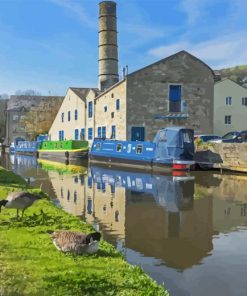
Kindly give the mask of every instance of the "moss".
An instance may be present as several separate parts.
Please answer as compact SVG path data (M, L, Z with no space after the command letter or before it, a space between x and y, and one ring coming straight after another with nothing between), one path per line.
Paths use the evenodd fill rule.
M88 232L92 230L91 226L85 223L79 219L54 206L43 193L43 198L26 210L24 217L22 221L16 221L15 217L16 211L12 209L3 209L0 215L0 295L67 295L168 295L168 292L151 279L138 267L129 265L124 259L122 255L111 245L102 240L100 246L98 253L90 256L74 256L71 254L64 254L58 251L53 245L49 235L50 230L63 229L78 230L84 232ZM0 198L4 199L9 191L25 188L30 191L40 191L37 189L27 188L27 184L18 176L13 173L0 168Z

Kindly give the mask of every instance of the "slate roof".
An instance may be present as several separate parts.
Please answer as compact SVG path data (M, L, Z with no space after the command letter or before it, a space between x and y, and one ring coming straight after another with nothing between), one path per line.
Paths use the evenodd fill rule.
M85 102L86 97L90 90L92 90L96 92L96 97L97 95L100 91L96 88L84 88L70 87L71 90L79 97Z

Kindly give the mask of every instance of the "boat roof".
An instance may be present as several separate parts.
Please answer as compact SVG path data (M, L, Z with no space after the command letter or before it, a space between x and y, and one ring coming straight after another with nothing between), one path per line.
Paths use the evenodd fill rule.
M170 130L178 131L182 129L190 129L190 128L183 126L171 126L167 127L161 128L161 130L169 129Z

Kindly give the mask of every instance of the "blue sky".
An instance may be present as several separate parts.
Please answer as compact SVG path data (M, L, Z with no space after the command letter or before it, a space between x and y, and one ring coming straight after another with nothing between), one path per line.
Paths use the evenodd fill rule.
M33 89L45 94L64 95L68 86L87 87L97 87L98 61L98 1L94 0L0 0L0 93L12 94L17 90ZM127 64L130 72L170 55L181 50L186 50L201 59L214 69L242 64L247 64L247 0L117 0L119 52L119 70Z

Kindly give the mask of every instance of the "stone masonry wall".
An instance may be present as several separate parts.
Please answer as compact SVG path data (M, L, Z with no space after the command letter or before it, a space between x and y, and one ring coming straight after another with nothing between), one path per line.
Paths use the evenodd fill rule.
M127 136L129 140L132 126L145 126L146 140L152 140L156 133L160 128L172 125L186 126L195 129L195 133L212 133L213 129L213 105L214 77L211 69L199 60L184 51L137 71L127 76L127 123L128 127ZM187 105L187 110L183 112L178 112L178 115L184 113L188 114L188 119L155 119L155 116L164 116L169 115L169 84L179 84L182 88L182 99Z

